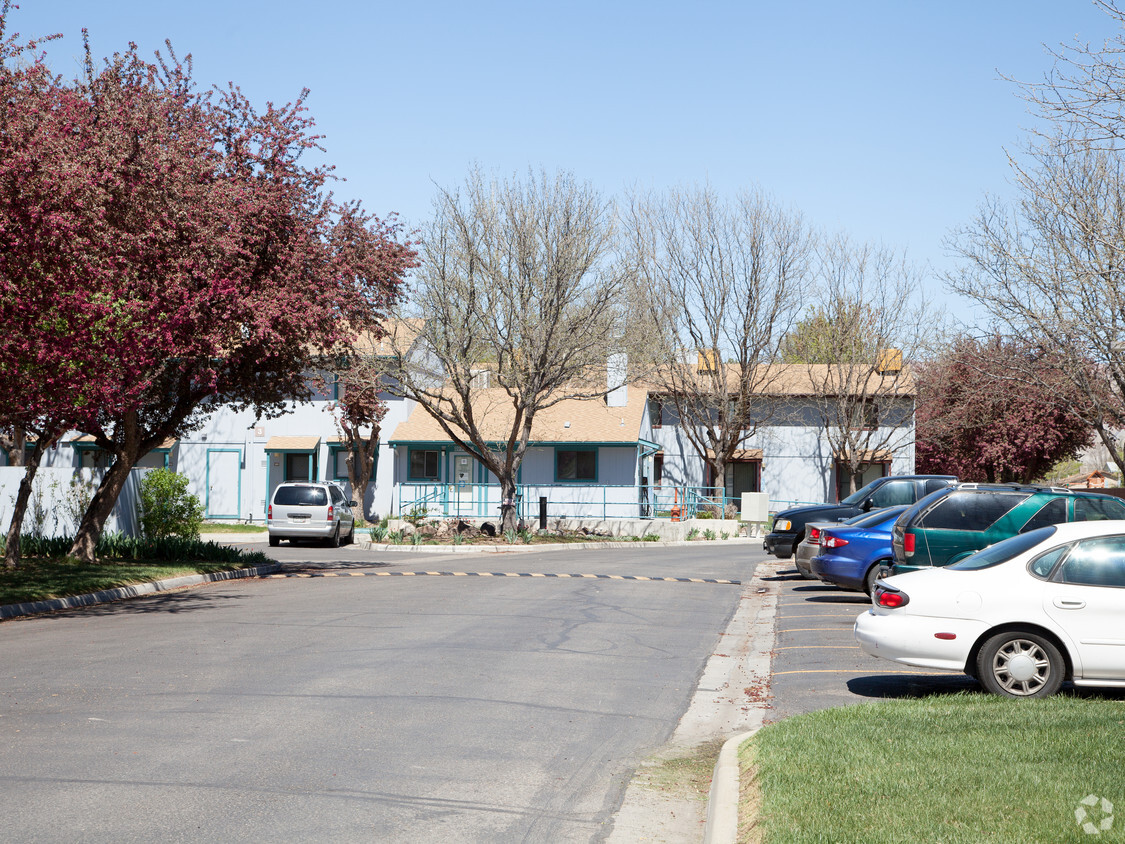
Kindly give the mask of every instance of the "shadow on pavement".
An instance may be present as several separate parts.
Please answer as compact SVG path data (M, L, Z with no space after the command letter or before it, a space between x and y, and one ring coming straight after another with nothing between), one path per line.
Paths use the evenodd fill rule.
M862 608L871 606L871 599L867 596L860 593L847 593L839 592L839 593L827 595L817 595L805 597L805 601L809 603L821 603L844 604Z
M943 675L909 674L907 675L871 675L853 678L847 682L847 687L852 693L863 697L876 698L914 698L935 695L943 695L982 691L977 681L965 675Z
M177 614L218 608L227 602L243 600L246 596L233 594L221 594L199 591L193 586L164 593L126 597L114 601L35 614L11 619L4 623L17 622L22 619L41 619L46 618L69 619L82 619L94 616L160 614Z

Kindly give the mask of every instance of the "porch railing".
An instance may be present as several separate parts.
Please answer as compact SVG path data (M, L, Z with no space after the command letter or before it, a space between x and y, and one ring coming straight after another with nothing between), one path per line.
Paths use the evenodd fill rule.
M688 486L587 485L583 484L522 484L517 486L516 509L522 520L538 519L540 497L547 498L547 512L550 517L651 519L656 518L694 518L702 510L710 508L721 519L729 506L740 507L740 498L728 496L723 488ZM413 515L420 518L498 518L501 504L500 486L492 484L412 483L399 484L398 509L400 515Z

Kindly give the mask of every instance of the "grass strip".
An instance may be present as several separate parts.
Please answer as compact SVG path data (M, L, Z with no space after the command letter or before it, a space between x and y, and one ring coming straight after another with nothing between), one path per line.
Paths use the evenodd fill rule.
M189 553L184 560L171 561L146 559L128 560L101 559L93 564L82 563L72 558L58 557L25 557L14 571L0 568L0 605L14 604L86 594L112 588L182 576L240 569L273 562L259 552L241 553L235 552L222 555L225 559L193 560Z
M259 534L264 533L268 530L265 526L250 524L232 524L209 522L205 522L200 525L199 530L201 534L212 533L249 534Z
M1089 842L1093 836L1076 820L1076 811L1083 808L1087 824L1106 821L1101 802L1091 807L1079 802L1093 795L1120 807L1112 829L1098 834L1125 839L1125 701L1064 695L1042 700L1020 701L971 693L841 707L803 715L764 728L741 748L740 758L744 788L740 807L741 841L788 842Z

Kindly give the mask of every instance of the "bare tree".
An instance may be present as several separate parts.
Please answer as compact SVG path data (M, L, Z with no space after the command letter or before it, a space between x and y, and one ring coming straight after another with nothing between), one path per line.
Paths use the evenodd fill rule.
M363 519L369 518L366 502L367 491L377 466L378 447L383 420L389 410L384 397L390 390L394 373L397 368L396 351L401 349L407 355L424 324L423 319L389 320L356 333L338 348L337 353L322 373L323 388L334 387L338 398L325 404L325 411L331 414L343 448L348 478L354 496L359 502Z
M650 377L660 400L677 414L683 434L708 467L714 486L725 488L727 466L734 456L769 418L777 403L768 398L784 375L784 367L773 365L779 344L803 306L813 237L799 215L786 211L761 192L747 191L726 202L710 188L672 190L664 195L636 198L631 205L630 230L637 285L631 298L636 321L647 338L655 367Z
M1076 145L1073 135L1063 133L1059 138L1041 140L1028 165L1011 163L1020 198L1010 207L990 200L982 208L974 222L957 233L951 243L966 265L947 278L952 289L974 300L993 321L997 330L1016 338L1027 338L1051 354L1063 379L1041 377L1033 370L1011 372L1011 377L1025 379L1046 391L1062 385L1081 400L1068 406L1088 422L1119 468L1125 471L1125 460L1117 441L1117 431L1125 425L1125 231L1125 175L1119 153L1094 144Z
M1000 332L1033 341L1058 362L1059 379L1037 377L1034 371L1012 372L1012 376L1048 390L1055 382L1079 398L1070 411L1086 420L1118 468L1125 472L1125 459L1117 436L1125 421L1125 199L1122 159L1125 136L1125 35L1121 32L1097 46L1080 42L1054 51L1055 66L1041 83L1021 83L1022 95L1049 125L1033 135L1025 157L1009 159L1019 198L1009 205L988 198L973 222L951 237L951 247L965 259L965 266L948 277L950 288L976 301ZM1120 25L1125 26L1125 15L1113 2L1097 2Z
M924 299L920 272L892 250L854 243L841 236L825 243L820 250L817 306L783 344L786 360L808 364L798 372L808 383L802 387L795 379L792 391L812 401L817 421L841 472L848 473L850 493L857 490L857 481L868 464L889 461L895 453L913 444L914 389L910 364L931 347L941 330L940 313Z
M1061 127L1066 129L1063 139L1066 146L1082 149L1092 146L1104 149L1120 149L1125 137L1125 30L1096 45L1080 41L1049 50L1055 61L1052 69L1041 82L1019 82L1023 96L1040 116L1046 119L1052 128L1045 134L1053 136ZM1125 29L1125 13L1111 0L1093 0L1118 25Z
M423 262L407 300L427 319L419 339L424 356L400 354L395 373L401 393L415 400L436 420L447 436L489 470L500 483L502 529L517 527L516 478L530 439L537 413L566 399L590 399L606 395L606 361L622 331L622 295L626 270L613 260L615 227L614 208L589 185L577 182L570 173L529 173L525 180L487 178L475 168L461 190L440 189L436 197L434 218L423 234Z

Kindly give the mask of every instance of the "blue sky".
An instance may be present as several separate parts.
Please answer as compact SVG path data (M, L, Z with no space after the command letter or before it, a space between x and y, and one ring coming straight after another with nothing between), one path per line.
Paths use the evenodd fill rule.
M1052 64L1043 46L1080 39L1098 43L1116 31L1110 18L1086 0L946 0L942 2L616 2L430 2L239 0L155 4L148 0L23 0L8 26L28 36L62 32L65 40L50 49L54 69L70 75L81 65L81 27L89 28L95 56L107 55L135 40L147 55L169 37L179 54L193 53L196 79L205 84L236 81L256 103L289 101L308 86L310 106L338 174L348 178L336 191L383 216L396 210L409 224L426 218L435 186L460 183L473 161L504 175L534 167L569 169L608 193L708 182L721 192L759 185L821 228L905 250L910 258L939 270L952 265L941 244L952 229L968 222L985 193L1010 193L1005 147L1015 150L1032 118L1002 74L1037 80Z

